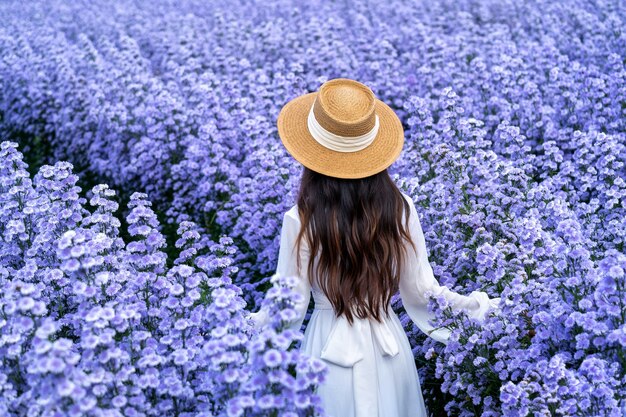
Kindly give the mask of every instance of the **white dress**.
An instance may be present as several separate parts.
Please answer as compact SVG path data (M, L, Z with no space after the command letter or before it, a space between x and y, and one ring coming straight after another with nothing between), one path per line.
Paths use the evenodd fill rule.
M356 319L351 326L344 316L337 318L329 301L315 284L310 286L307 276L301 276L297 290L304 296L304 301L296 307L300 317L291 327L299 330L304 319L312 293L315 307L308 323L300 349L308 355L324 360L329 369L325 382L318 389L326 414L332 417L426 417L427 413L411 347L405 332L395 312L390 308L390 315L382 324L373 320ZM437 283L428 260L423 232L413 201L403 193L410 206L410 232L419 256L415 256L412 250L400 278L400 294L406 311L415 324L430 337L446 344L450 332L446 329L435 330L427 321L433 318L427 309L428 300L423 294L430 289L435 294L443 294L449 301L453 309L467 309L468 315L482 320L489 308L496 308L500 298L489 299L485 292L474 291L468 296L460 295ZM282 276L298 276L296 264L295 240L301 224L295 204L283 217L277 272ZM251 315L256 326L261 327L270 319L264 309ZM309 257L306 242L302 243L301 253L304 275Z

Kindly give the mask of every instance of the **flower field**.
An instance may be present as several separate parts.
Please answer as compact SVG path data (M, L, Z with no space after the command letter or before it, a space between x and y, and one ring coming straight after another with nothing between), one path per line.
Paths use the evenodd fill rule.
M294 313L293 277L274 277L282 216L294 203L302 167L283 148L274 125L282 105L298 95L317 90L325 80L343 76L363 82L396 111L405 128L405 147L389 171L400 188L414 199L424 228L431 263L439 283L465 295L476 289L501 298L500 311L480 323L447 309L445 299L430 304L439 323L454 330L446 347L426 337L408 318L397 295L393 301L411 341L427 406L433 416L625 416L626 401L626 4L618 1L413 0L355 1L235 0L221 3L202 0L55 0L26 2L9 0L0 3L0 379L0 416L324 416L315 389L325 378L324 363L297 351L302 335L286 328ZM273 310L274 322L261 332L254 331L247 316L265 303Z

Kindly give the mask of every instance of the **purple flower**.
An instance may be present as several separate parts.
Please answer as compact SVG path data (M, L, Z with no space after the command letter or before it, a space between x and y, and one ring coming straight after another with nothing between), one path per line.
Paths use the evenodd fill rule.
M279 365L282 361L282 357L279 351L275 350L276 349L271 349L264 353L263 358L265 364L269 367L275 367Z

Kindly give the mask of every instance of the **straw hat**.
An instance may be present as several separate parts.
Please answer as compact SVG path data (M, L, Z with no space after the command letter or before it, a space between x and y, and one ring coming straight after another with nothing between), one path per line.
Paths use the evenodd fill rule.
M389 167L399 157L404 141L404 134L401 122L392 109L376 97L370 88L363 84L347 78L337 78L325 82L318 91L302 95L291 100L280 111L277 122L279 135L288 152L301 164L314 171L337 178L361 178L373 175Z

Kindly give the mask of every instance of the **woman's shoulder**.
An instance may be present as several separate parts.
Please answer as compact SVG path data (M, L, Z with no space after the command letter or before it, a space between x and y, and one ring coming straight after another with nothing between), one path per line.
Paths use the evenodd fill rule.
M284 226L288 228L293 232L298 233L301 226L301 223L299 215L298 206L294 204L289 210L284 213L285 219ZM306 239L304 239L302 249L308 252L308 244Z
M400 191L400 192L405 199L410 203L414 203L412 198L409 195L402 191Z
M285 216L288 216L294 219L299 222L300 221L298 208L297 205L298 204L294 204L289 210L285 212Z
M405 193L401 191L402 196L403 196L409 205L410 212L415 211L415 204L413 200L410 196Z

